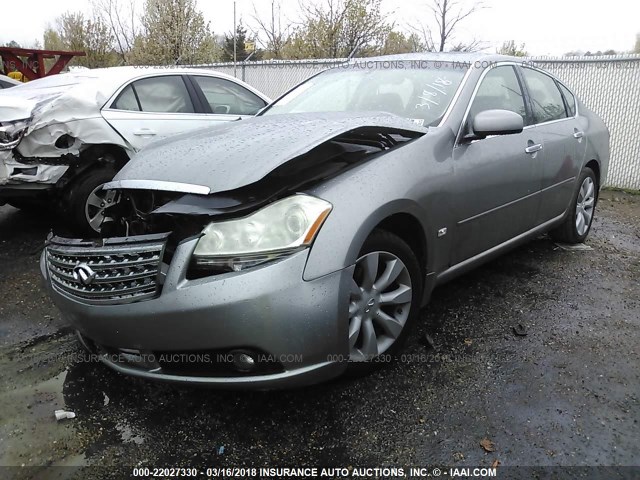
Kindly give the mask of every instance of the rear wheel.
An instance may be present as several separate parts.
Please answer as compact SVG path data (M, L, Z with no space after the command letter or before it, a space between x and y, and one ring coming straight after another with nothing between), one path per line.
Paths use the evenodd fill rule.
M384 364L382 360L395 354L404 342L418 313L422 289L421 270L416 256L407 244L397 236L385 231L375 231L366 241L357 260L351 287L349 311L349 373L361 374L370 371L374 366Z
M590 230L593 221L598 191L597 179L594 172L590 168L586 167L582 170L578 183L578 188L573 197L571 207L571 211L561 226L550 232L552 237L557 241L574 244L584 242Z

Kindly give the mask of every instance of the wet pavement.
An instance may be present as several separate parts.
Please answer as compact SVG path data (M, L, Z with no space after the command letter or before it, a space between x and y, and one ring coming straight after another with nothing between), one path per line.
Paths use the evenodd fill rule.
M94 478L130 475L132 466L405 466L414 465L489 466L499 461L501 465L555 466L640 465L640 197L605 191L585 251L564 251L544 236L436 290L398 361L363 379L342 379L302 390L267 392L226 392L161 384L125 377L95 363L85 361L74 336L48 298L39 278L38 257L51 219L32 216L7 206L0 208L0 466L0 478ZM56 423L53 411L64 408L76 412L77 418ZM492 441L494 451L487 452L479 442ZM519 324L527 336L513 333ZM51 469L46 466L85 467Z

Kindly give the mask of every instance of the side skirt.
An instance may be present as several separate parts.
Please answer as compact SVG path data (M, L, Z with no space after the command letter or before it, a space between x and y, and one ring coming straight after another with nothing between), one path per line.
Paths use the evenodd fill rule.
M451 280L482 264L487 262L516 247L550 230L555 226L561 223L565 217L566 211L560 215L542 224L507 241L466 260L459 263L438 274L435 279L434 286L438 286Z

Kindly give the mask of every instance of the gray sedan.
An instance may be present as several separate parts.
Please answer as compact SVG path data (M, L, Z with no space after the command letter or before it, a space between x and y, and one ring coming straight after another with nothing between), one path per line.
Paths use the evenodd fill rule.
M77 329L82 344L105 364L124 373L151 379L208 384L223 387L271 388L318 383L348 371L363 373L394 358L434 287L546 231L562 242L582 243L589 233L600 188L606 179L609 156L609 133L602 120L581 103L566 85L547 73L517 59L503 56L418 54L362 60L313 76L278 99L256 118L172 137L139 152L105 188L113 206L106 209L99 239L73 239L50 236L40 264L55 303Z

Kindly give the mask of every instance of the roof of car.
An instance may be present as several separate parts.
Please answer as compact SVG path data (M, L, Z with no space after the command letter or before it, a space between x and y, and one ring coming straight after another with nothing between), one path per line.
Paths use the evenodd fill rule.
M489 62L510 61L522 61L522 58L513 57L505 55L479 52L421 52L417 53L412 53L389 55L374 57L353 59L352 62L365 61L436 61L459 62L468 62L485 61Z
M122 66L118 67L100 68L95 69L81 68L77 68L70 71L67 75L92 78L108 78L117 79L123 81L151 74L202 74L214 75L230 79L234 79L231 76L208 69L203 69L167 66Z
M73 68L70 72L41 78L24 84L19 88L19 92L10 93L30 98L41 95L46 91L53 93L58 92L67 92L72 90L79 95L96 100L103 103L123 85L132 80L152 75L181 74L192 74L211 75L241 83L247 88L259 96L268 101L268 97L250 86L231 76L209 69L203 69L179 67L149 66L125 66L117 67L93 69L83 68ZM0 95L8 95L0 89Z

